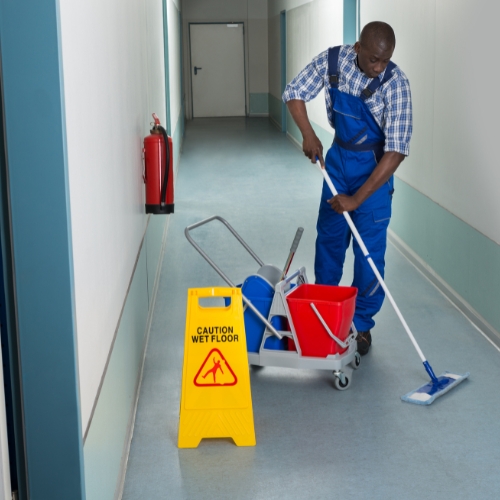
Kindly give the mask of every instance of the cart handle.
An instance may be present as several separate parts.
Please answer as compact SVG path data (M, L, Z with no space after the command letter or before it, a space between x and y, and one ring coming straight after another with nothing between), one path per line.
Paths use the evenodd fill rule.
M185 235L188 240L202 256L219 274L225 281L229 283L228 278L224 276L222 272L208 256L191 237L190 231L196 228L206 224L214 220L218 220L226 226L226 227L256 261L260 266L264 266L264 263L255 253L234 229L226 220L219 216L215 215L186 227L185 231Z
M185 228L185 236L191 244L219 275L231 288L236 288L236 286L201 248L190 235L190 231L205 224L214 220L218 220L223 223L242 245L257 262L260 266L264 266L264 263L238 234L226 220L219 216L215 215L193 224ZM283 337L276 329L260 312L245 295L242 294L243 301L257 316L269 328L271 332L281 340Z
M356 336L354 333L348 336L345 343L333 334L314 304L315 303L310 303L311 307L331 338L342 348L344 349L350 346L351 343L355 340Z

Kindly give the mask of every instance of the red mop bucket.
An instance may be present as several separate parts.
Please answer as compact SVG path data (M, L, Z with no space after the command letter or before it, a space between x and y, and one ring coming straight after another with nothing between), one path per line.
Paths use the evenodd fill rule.
M311 306L312 302L333 334L343 342L347 339L354 316L357 288L324 285L302 284L292 291L286 298L303 356L321 357L346 352L328 333Z

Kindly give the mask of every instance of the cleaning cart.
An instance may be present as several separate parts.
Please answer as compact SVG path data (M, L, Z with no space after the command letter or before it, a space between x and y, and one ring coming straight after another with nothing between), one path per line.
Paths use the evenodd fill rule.
M304 266L290 274L285 275L290 263L290 257L283 271L275 266L264 263L225 219L219 216L212 216L185 228L185 237L230 287L241 286L244 305L244 316L249 364L256 366L269 366L293 368L328 370L333 371L335 388L345 390L350 386L354 369L359 368L361 357L357 351L356 330L352 321L354 314L357 288L309 284ZM191 231L214 220L221 221L259 265L257 272L249 277L240 285L235 285L190 235Z

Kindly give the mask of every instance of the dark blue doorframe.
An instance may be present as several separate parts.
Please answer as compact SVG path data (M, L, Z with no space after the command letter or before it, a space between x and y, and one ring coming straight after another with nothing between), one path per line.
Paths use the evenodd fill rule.
M0 56L2 71L4 124L10 233L11 264L15 304L15 332L18 344L19 371L21 386L26 473L26 486L20 500L45 498L78 500L85 499L83 461L83 448L80 412L71 237L63 82L62 74L58 0L0 0Z
M280 14L280 50L281 72L281 96L285 89L287 83L286 78L286 11L282 11ZM287 109L286 104L282 101L281 105L282 107L282 132L286 132L287 128L286 122L287 116Z
M343 44L354 44L357 40L359 33L359 0L344 0L343 5Z
M9 207L8 202L6 156L4 140L4 125L3 102L0 98L0 333L4 383L7 435L9 450L9 462L11 489L22 498L26 497L25 483L26 484L25 468L24 437L19 370L19 354L15 323L15 316L12 266ZM2 83L0 79L0 96L3 96Z

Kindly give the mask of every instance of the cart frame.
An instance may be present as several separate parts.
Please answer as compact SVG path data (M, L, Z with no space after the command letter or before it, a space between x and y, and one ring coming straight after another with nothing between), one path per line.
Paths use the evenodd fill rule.
M265 329L258 353L248 352L249 364L255 366L269 366L306 369L332 370L335 377L335 387L340 390L345 390L350 386L353 370L359 367L361 359L357 349L356 337L357 333L353 322L351 332L345 341L338 339L330 329L315 306L313 302L309 304L327 332L337 343L342 348L347 350L341 354L328 355L326 358L303 356L300 348L300 344L286 298L294 289L291 285L294 280L297 285L308 282L305 267L302 267L275 284L275 290L269 315L266 319L243 293L242 297L245 305L250 308L265 325ZM235 288L236 286L229 278L195 241L190 234L192 230L215 220L221 221L261 267L266 265L264 263L226 220L219 216L215 215L186 227L185 236L191 244L229 286ZM275 336L281 339L285 337L292 338L295 344L296 351L283 351L264 348L266 340L271 336ZM271 323L271 319L276 316L286 317L290 326L290 331L277 330Z

